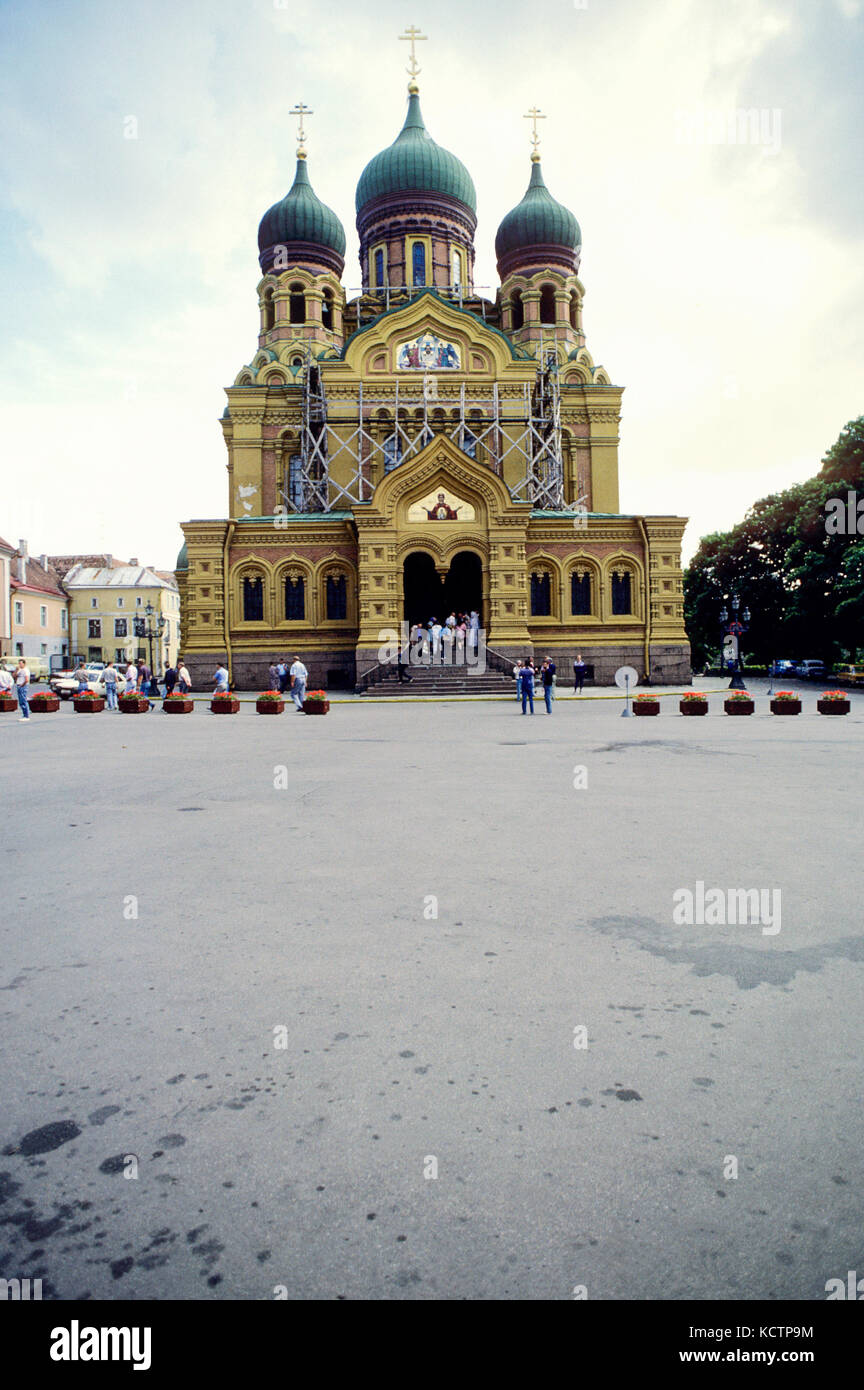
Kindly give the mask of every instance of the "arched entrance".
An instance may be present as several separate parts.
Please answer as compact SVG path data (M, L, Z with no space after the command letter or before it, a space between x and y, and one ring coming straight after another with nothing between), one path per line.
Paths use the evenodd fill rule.
M419 622L425 625L434 614L441 623L445 617L443 587L432 558L427 552L413 551L406 556L403 567L404 618L410 624Z
M482 604L483 580L482 561L478 555L469 551L460 551L453 556L443 587L443 599L445 610L445 616L451 612L469 614L473 609L480 613L481 626L483 621Z

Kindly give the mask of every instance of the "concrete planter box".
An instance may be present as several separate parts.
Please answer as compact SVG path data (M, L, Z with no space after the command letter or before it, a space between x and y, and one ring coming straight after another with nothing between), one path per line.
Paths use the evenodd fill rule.
M827 700L819 699L817 702L817 709L820 714L833 716L838 715L847 715L850 711L850 702L847 700Z
M687 716L703 716L708 714L709 705L707 701L681 700L679 703L679 710L682 715Z
M58 712L60 707L60 702L57 696L42 694L36 694L28 698L29 707L31 711L40 713L45 712Z
M659 715L660 709L659 701L641 701L635 700L632 706L634 714L638 716L648 716Z
M211 700L210 708L212 713L217 714L235 714L239 712L240 706L238 699L229 699Z
M180 700L175 699L171 700L163 700L162 708L165 713L170 714L185 714L192 713L194 709L194 702L190 699L186 699Z
M73 707L76 713L94 713L103 711L105 707L105 702L104 698L88 699L73 698Z
M797 715L801 713L802 706L800 700L780 700L772 699L770 702L770 708L773 715Z
M312 701L308 700L304 700L302 706L304 713L312 715L323 715L328 713L330 708L330 702L327 700L316 700Z
M274 715L284 713L285 704L284 700L264 700L258 699L256 702L256 712L263 715Z
M149 708L149 703L147 699L139 696L134 699L119 699L118 705L121 712L127 714L138 714L148 712Z
M755 707L753 700L724 700L724 707L726 714L738 716L743 715L753 715Z

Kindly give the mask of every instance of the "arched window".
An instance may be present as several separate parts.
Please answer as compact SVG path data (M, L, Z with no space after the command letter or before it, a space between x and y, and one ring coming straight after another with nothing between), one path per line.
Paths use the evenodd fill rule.
M570 295L570 306L569 310L571 327L575 330L578 330L579 324L579 297L575 290Z
M333 621L344 620L347 616L347 582L344 574L331 574L326 577L326 611L327 619Z
M574 570L571 575L571 613L575 616L590 616L592 612L591 577L590 571L584 571Z
M524 309L521 290L517 289L513 293L511 301L512 327L514 331L523 327L524 323Z
M304 324L306 320L305 294L302 285L295 283L290 286L289 295L289 320L291 324Z
M544 285L541 290L540 307L540 322L546 325L554 325L556 321L556 314L555 291L553 286L549 285Z
M267 331L273 328L275 320L275 313L272 287L268 287L264 292L263 301L263 330Z
M378 248L374 253L374 286L379 289L383 287L385 282L385 256L383 248Z
M298 511L304 511L304 493L302 471L302 456L298 453L289 454L287 465L287 470L285 478L285 489L291 506Z
M378 412L378 437L384 460L384 474L391 472L401 461L402 457L402 446L400 437L392 422L390 415L385 409Z
M532 572L530 581L531 597L531 616L546 617L551 616L551 577L548 572Z
M286 577L284 586L285 600L285 620L301 621L305 619L305 581L303 576L298 574L290 574Z
M463 288L463 259L461 251L455 248L452 251L452 283L454 291L458 291Z
M615 570L612 575L612 615L629 615L632 611L631 574L626 570Z
M332 330L333 324L333 293L329 288L325 288L323 292L322 313L322 326L328 330Z
M426 285L426 249L424 243L415 240L412 245L412 285L417 287Z
M260 577L243 579L243 622L263 621L263 582Z

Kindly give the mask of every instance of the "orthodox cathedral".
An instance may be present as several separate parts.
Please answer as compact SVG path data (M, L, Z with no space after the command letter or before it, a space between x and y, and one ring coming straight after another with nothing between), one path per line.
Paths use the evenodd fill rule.
M221 424L227 452L228 518L183 522L185 542L177 559L184 655L195 685L205 682L223 658L240 688L266 688L271 661L301 653L313 686L366 689L381 677L381 647L402 624L477 610L492 665L551 654L563 676L578 650L601 684L625 663L656 684L689 680L690 654L684 627L680 546L686 519L620 512L617 456L622 390L592 358L584 334L580 226L547 189L538 149L536 108L530 174L524 196L501 220L494 243L500 284L492 300L474 288L475 187L467 168L428 134L419 103L413 29L408 31L412 54L406 119L395 141L366 164L355 190L362 290L349 300L342 283L346 240L342 223L312 188L301 105L296 170L291 190L259 222L258 349L229 386Z

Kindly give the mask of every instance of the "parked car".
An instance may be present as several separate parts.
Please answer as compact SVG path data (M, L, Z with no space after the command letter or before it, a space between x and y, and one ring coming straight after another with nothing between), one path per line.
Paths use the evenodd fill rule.
M798 674L801 679L814 680L823 680L825 676L825 665L823 661L819 660L803 660L798 663Z
M864 684L864 666L849 664L835 666L835 676L839 683L846 685L851 685L855 686Z
M68 701L78 690L78 682L75 678L72 671L64 672L51 678L50 685L51 689L63 699ZM84 668L89 688L101 696L105 696L105 687L103 677L104 663L87 663Z
M772 668L772 674L776 677L785 676L792 677L798 674L798 662L787 659L774 661Z

